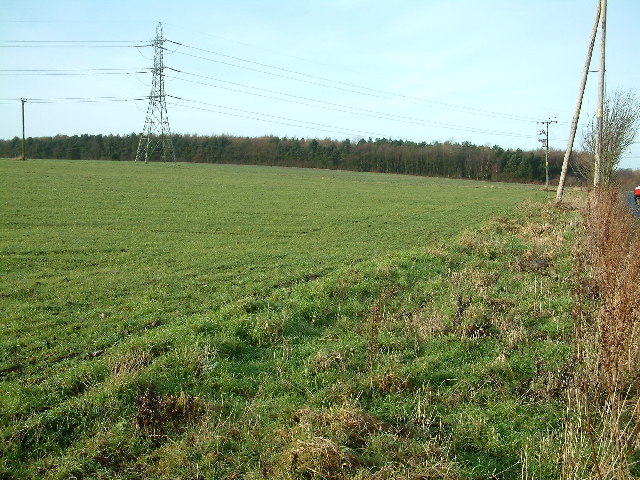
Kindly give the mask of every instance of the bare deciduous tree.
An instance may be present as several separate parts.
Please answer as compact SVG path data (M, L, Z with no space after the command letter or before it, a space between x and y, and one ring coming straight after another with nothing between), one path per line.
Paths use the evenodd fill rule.
M624 153L634 141L637 132L640 127L640 101L635 91L618 89L604 98L602 146L603 150L601 169L601 180L603 185L609 184L612 178L612 174L617 167ZM595 113L582 131L582 147L587 152L594 153L596 147L597 121ZM576 167L586 178L593 178L594 172L593 156L588 163L582 162Z

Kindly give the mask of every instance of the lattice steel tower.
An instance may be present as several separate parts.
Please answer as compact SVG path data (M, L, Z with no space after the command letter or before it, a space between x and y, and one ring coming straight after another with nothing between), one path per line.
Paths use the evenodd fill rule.
M146 119L137 150L135 162L144 158L145 163L158 146L161 150L161 159L165 161L170 160L175 161L175 153L172 140L167 111L164 83L164 64L163 57L165 40L163 37L162 24L158 23L156 30L156 36L152 43L154 47L154 63L152 71L152 83Z

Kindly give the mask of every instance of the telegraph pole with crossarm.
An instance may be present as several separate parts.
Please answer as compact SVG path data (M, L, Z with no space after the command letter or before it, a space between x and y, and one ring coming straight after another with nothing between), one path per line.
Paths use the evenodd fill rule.
M542 144L545 149L545 168L546 174L545 191L549 188L549 137L549 125L552 123L557 123L557 121L549 119L546 121L541 121L537 123L546 125L546 129L539 132L539 135L544 135L544 137L539 140Z

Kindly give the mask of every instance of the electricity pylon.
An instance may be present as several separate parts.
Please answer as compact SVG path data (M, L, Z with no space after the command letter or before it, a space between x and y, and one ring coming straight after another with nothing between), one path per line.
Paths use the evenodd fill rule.
M145 163L159 145L161 151L161 159L166 162L168 157L175 162L175 153L172 141L167 111L164 83L164 64L163 57L165 41L162 30L162 24L158 23L156 30L156 36L152 43L154 47L154 63L152 71L152 83L145 123L138 147L135 162L144 158Z

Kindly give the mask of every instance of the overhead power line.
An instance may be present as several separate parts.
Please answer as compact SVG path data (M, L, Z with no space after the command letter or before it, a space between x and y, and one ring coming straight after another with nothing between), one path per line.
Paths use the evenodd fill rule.
M328 125L315 122L294 119L286 117L254 111L250 111L242 109L200 101L188 99L171 95L167 95L167 97L177 100L202 105L209 106L241 113L245 114L256 115L278 120L282 120L290 122L295 122L298 124L302 124L319 127L330 128L336 130L343 130L347 131L346 129L342 129L333 125ZM380 135L384 136L384 134L374 133L376 135ZM364 132L368 134L373 132Z
M215 79L214 80L241 86L248 88L254 88L260 91L269 92L301 100L315 102L315 104L286 98L280 98L260 93L248 92L240 90L187 79L182 79L178 78L178 80L226 90L238 93L257 96L291 103L334 111L342 113L352 114L389 121L443 128L466 132L483 133L514 137L529 138L535 138L532 135L482 129L466 126L426 120L419 118L392 114L384 112L317 100L309 98L272 91L221 80ZM204 77L199 75L180 71L173 69L178 72L199 77Z
M40 104L69 103L90 103L113 102L120 102L143 101L148 99L148 97L140 97L128 98L109 96L105 96L101 97L68 97L46 98L28 98L26 99L10 98L5 99L0 97L0 103L6 104L18 102L22 100L28 101L29 103Z
M340 131L353 133L355 130L341 128L334 125L329 125L290 118L255 111L251 111L212 103L189 99L171 95L165 95L175 100L202 105L235 112L239 112L243 114L256 115L270 119L283 120L289 122L294 122L301 124L331 129L333 131ZM472 131L479 133L484 133L508 136L525 136L506 132L498 132L488 130L484 131L477 129L458 127L457 130ZM423 123L423 124L434 127L438 127L456 129L456 127L451 125L437 122ZM360 133L365 133L369 135L374 135L388 137L390 135L374 132L357 132ZM257 119L254 117L243 116L243 118L248 118ZM219 110L215 110L215 112L224 113ZM392 135L390 137L396 137ZM263 119L258 119L263 121Z
M220 40L220 39L225 41L271 53L296 60L314 64L326 68L326 67L335 68L358 75L373 78L380 80L390 80L382 76L346 68L342 65L333 64L312 59L277 50L267 48L249 43L231 39L218 35L213 34L209 32L205 32L181 25L170 23L165 23L165 25L169 25L173 27Z
M536 118L520 115L510 114L441 102L390 91L376 89L364 86L323 77L275 66L214 51L188 45L167 39L167 42L190 49L250 64L268 68L281 72L297 75L328 83L323 83L257 69L210 58L199 55L195 55L180 51L176 51L176 53L203 60L222 64L304 83L326 87L379 98L388 98L392 97L426 103L471 114L503 118L513 120L531 122L537 122Z
M334 126L319 124L313 124L313 122L307 122L264 114L254 113L257 115L264 115L272 118L262 118L238 113L228 112L190 105L185 105L178 103L174 103L171 105L181 108L186 108L194 110L216 113L224 115L275 124L296 127L307 127L311 125L315 128L328 133L338 133L341 135L348 135L357 136L366 135L393 139L398 137L391 135L372 132L367 131L349 130ZM229 107L219 106L222 108L231 108ZM234 109L241 112L244 110ZM404 138L401 140L410 140ZM245 113L251 114L250 111Z
M146 40L0 40L0 43L141 43Z
M176 28L219 40L229 42L265 52L307 63L321 66L323 68L327 67L378 80L390 80L390 78L380 74L381 72L372 73L346 67L343 64L331 63L320 61L315 57L307 57L296 55L292 55L289 51L276 50L271 48L267 48L263 45L258 45L214 34L208 31L206 32L182 25L170 23L165 24ZM559 124L564 124L569 125L569 122L559 122ZM532 121L533 117L527 117L528 121ZM510 106L515 107L514 103L509 102ZM421 85L423 84L413 82L414 84Z
M524 116L479 109L416 97L406 94L378 89L306 73L176 42L163 38L161 32L152 43L142 45L140 41L116 40L0 40L0 48L23 47L137 47L155 46L156 57L172 50L166 48L166 43L172 43L176 48L175 53L207 61L321 87L336 89L354 94L390 100L394 98L426 103L461 113L507 119L513 121L532 123L537 119ZM385 121L391 121L466 132L481 133L506 137L535 138L533 135L479 128L457 124L438 122L416 117L395 114L375 109L364 108L266 89L166 67L160 57L160 64L151 69L96 68L92 69L0 69L0 76L18 75L49 76L119 75L135 75L153 72L156 83L164 83L164 69L178 73L177 80L230 91L245 95L250 95L348 114L362 116ZM387 137L395 137L375 132L364 132L342 127L236 108L175 96L165 95L163 86L157 85L158 93L138 98L104 97L68 97L27 99L32 103L79 103L124 102L147 100L156 102L166 96L176 101L189 103L180 107L212 112L260 121L300 127L312 126L325 131ZM165 106L165 111L152 114L152 120L167 121L167 132L169 132ZM15 99L0 99L0 103L17 101ZM210 80L219 84L206 83L199 80ZM182 49L190 49L197 53L184 52ZM212 58L206 55L212 55L221 58ZM179 78L184 75L191 78Z
M147 41L139 41L115 40L111 41L107 40L0 40L0 48L139 48L153 46Z
M137 70L113 68L99 68L95 69L0 69L0 76L19 76L23 75L32 76L71 76L94 75L134 75L146 73L149 73L149 69L137 69Z
M301 79L277 73L265 71L250 67L235 64L205 57L199 55L195 55L184 52L177 51L176 53L190 57L234 67L246 70L295 81L299 82L343 91L353 93L364 95L371 97L387 99L391 99L391 97L367 92L350 89L334 85L330 85L308 80Z

